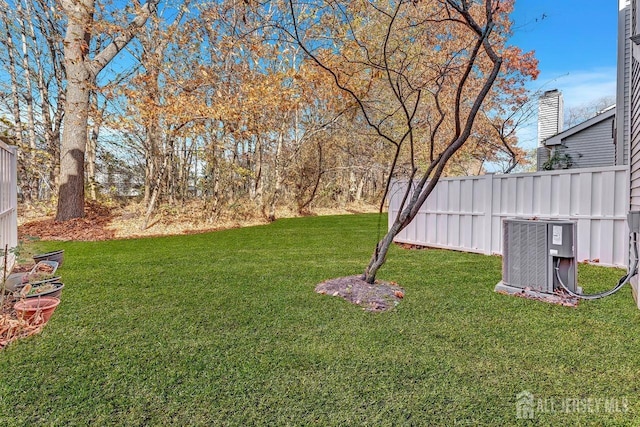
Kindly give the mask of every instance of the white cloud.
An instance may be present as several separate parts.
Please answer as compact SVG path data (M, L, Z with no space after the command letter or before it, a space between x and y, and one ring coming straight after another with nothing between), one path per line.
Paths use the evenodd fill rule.
M615 67L611 68L604 68L586 71L571 71L564 74L559 74L551 75L542 73L537 81L543 90L558 89L563 93L565 109L585 104L607 96L615 96L616 92L616 82L617 72Z

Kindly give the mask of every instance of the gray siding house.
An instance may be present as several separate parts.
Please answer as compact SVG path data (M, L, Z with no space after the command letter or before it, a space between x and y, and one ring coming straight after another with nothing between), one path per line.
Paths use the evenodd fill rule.
M615 107L611 107L596 116L580 124L542 140L542 146L538 148L538 156L537 160L538 170L581 168L612 166L616 165L615 128Z
M616 166L625 159L616 157L617 150L616 145L616 130L615 126L617 110L615 106L610 107L594 117L563 131L563 100L561 92L555 89L546 92L540 96L538 103L538 134L537 171L546 170Z
M629 211L640 211L640 0L619 0L618 27L618 64L616 125L617 129L617 139L625 141L623 153L617 153L618 157L624 156L629 166ZM639 309L640 307L640 285L637 275L632 278L631 282L634 298ZM630 250L630 261L634 255Z
M629 155L630 159L630 210L635 211L640 210L640 0L619 0L619 47L618 66L619 70L618 91L618 100L624 101L619 111L624 111L625 122L620 121L618 126L624 128L619 130L620 134L629 139L630 143Z

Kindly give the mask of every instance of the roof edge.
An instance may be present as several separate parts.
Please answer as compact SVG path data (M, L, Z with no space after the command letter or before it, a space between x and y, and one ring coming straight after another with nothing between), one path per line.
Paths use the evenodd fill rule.
M543 141L544 145L556 145L561 144L562 140L566 138L582 131L586 129L602 122L615 116L616 108L611 108L581 123L570 128L551 137L550 137Z

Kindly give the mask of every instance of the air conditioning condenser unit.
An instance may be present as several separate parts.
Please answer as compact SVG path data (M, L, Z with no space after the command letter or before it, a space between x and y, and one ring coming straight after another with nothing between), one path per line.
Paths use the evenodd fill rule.
M495 288L496 292L544 298L562 294L558 276L567 288L573 292L581 295L581 290L577 285L576 238L576 225L575 221L555 220L548 220L504 219L503 224L503 252L502 281L497 284Z

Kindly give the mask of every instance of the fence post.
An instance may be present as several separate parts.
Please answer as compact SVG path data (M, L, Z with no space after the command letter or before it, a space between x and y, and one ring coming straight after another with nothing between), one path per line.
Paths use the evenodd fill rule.
M15 255L12 249L16 247L18 243L17 228L17 147L8 145L0 141L0 209L0 250L4 256L5 245L10 249L7 259L0 262L0 274L4 274L4 261L5 261L9 272L12 268L15 262Z
M494 176L493 173L486 173L484 181L485 190L484 193L484 218L483 222L484 238L484 254L488 255L492 255L492 228L493 220L492 222L493 212L493 180Z
M11 215L10 226L9 246L14 248L18 245L17 226L17 147L13 146L8 146L11 153L10 171L10 203L13 210ZM12 257L10 264L10 268L12 267L16 257Z

